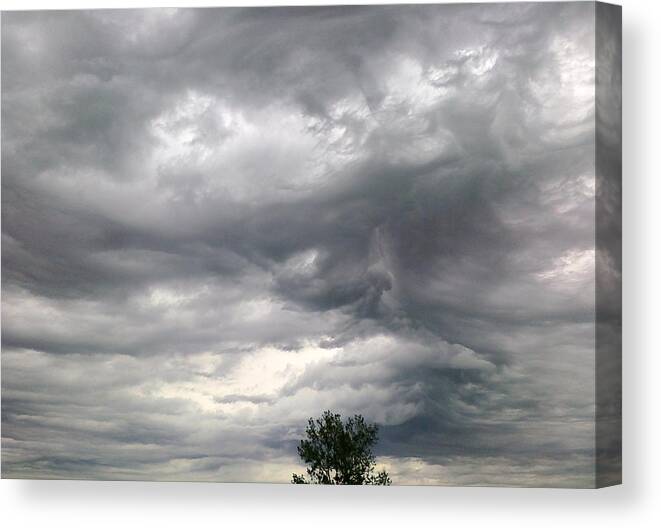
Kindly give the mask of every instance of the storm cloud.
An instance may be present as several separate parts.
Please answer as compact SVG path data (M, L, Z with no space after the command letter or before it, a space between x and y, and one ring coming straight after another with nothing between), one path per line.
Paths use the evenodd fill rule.
M329 408L344 414L359 413L380 424L379 463L387 466L395 483L590 486L594 483L595 209L595 75L594 4L536 4L113 10L2 13L2 477L197 480L286 482L299 467L295 448L307 419Z

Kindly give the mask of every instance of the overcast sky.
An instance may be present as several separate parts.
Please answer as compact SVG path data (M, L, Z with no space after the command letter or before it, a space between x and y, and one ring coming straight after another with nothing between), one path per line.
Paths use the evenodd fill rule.
M381 425L378 464L388 468L394 483L590 486L594 478L594 6L589 3L551 4L102 11L2 13L2 477L91 478L285 482L302 469L295 451L307 419L329 409L345 414L359 413Z

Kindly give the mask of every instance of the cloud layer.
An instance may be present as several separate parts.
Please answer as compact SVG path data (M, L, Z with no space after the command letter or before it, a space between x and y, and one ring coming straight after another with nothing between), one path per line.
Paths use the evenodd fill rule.
M153 479L282 482L299 470L295 447L308 417L328 409L361 414L381 425L380 458L398 483L590 486L594 478L594 80L594 8L590 3L103 11L2 13L2 473L7 477Z

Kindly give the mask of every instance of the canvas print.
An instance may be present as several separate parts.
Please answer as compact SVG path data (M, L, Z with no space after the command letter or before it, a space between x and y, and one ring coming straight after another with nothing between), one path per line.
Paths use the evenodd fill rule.
M2 12L2 477L14 479L78 479L332 484L561 487L591 488L619 484L621 473L621 8L594 2L26 11Z

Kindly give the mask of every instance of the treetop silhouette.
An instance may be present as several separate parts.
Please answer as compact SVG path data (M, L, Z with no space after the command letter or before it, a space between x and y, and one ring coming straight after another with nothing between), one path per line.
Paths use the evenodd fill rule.
M371 449L378 439L378 425L368 424L361 415L350 416L344 423L340 415L326 410L319 419L310 418L305 432L306 437L299 442L298 453L307 466L307 476L293 474L292 483L297 484L360 485L391 485L391 480L385 470L375 472L376 462Z

